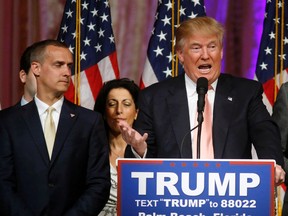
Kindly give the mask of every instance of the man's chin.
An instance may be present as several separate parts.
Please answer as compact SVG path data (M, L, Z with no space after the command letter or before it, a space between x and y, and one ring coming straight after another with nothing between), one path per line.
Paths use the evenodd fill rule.
M59 89L58 90L58 96L60 97L66 93L68 89L68 87L66 88L67 87Z

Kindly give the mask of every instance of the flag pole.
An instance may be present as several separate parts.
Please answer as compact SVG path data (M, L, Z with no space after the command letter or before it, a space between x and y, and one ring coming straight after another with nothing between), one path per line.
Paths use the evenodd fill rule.
M179 27L180 21L180 9L179 11L180 5L180 0L178 0L177 15L177 29ZM175 63L176 61L175 65L176 63L175 69L176 67L176 75L177 77L179 72L178 69L178 57L179 56L175 55ZM173 37L173 41L176 41L174 39ZM175 44L172 45L175 46Z
M75 86L74 103L78 105L80 105L80 75L81 71L80 58L80 52L81 46L80 48L81 40L81 0L77 0L76 3L76 28L75 47Z
M277 61L278 63L277 59L278 47L278 30L279 32L277 22L279 14L278 16L278 6L277 8L278 1L275 1L275 36L276 34L275 39L275 45L274 62L275 62L274 67L274 77L275 81L274 86L274 102L275 102L277 94L277 80L278 66Z
M283 60L284 48L284 43L281 42L284 41L284 34L285 28L284 30L285 26L284 27L285 19L285 13L284 15L285 11L284 9L285 7L285 1L283 1L282 4L281 21L281 34L280 47L281 51L280 56L281 56L280 59L280 83L282 86L283 80L283 76L284 64Z
M172 63L172 77L175 77L175 66L174 57L175 53L174 42L174 37L175 37L174 33L175 19L174 21L175 13L174 15L175 7L175 0L172 0L172 8L171 15L172 19L171 28L171 42L172 46L171 47Z

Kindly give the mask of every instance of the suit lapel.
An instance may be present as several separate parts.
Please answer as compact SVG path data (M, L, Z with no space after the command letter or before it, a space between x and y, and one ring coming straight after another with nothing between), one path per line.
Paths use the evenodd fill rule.
M64 100L64 102L61 111L56 135L55 140L51 161L51 163L53 163L59 154L72 128L75 122L78 117L78 113L76 111L76 107L75 105Z
M22 107L23 112L22 113L23 117L27 124L27 127L30 132L30 133L34 140L36 146L39 151L42 158L46 165L49 166L49 157L47 149L43 131L40 119L36 105L34 101L33 99L33 101L26 105Z
M235 94L233 90L233 85L230 76L225 75L221 74L218 80L218 85L217 83L215 98L213 116L213 138L214 152L215 158L221 158L225 147L228 130L229 125L231 121L232 116L233 108L235 104Z
M189 132L190 131L189 110L188 111L187 95L185 85L184 75L180 75L179 77L175 78L176 79L172 86L169 89L170 95L166 98L167 102L168 110L170 116L172 120L172 126L175 133L177 143L179 147L180 153L184 158L192 158L191 136ZM186 133L188 135L185 137Z

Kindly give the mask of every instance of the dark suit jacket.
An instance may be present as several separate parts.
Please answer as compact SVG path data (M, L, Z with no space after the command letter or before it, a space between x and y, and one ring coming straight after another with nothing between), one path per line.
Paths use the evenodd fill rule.
M279 165L283 165L283 160L280 143L280 134L276 125L272 120L265 106L262 101L263 86L258 82L241 78L237 78L226 74L221 74L218 80L215 97L213 116L213 134L214 156L217 159L251 159L251 145L254 144L259 158L268 159L275 159ZM155 84L141 91L139 98L139 113L134 128L142 134L147 131L148 135L147 143L148 145L147 158L192 158L191 141L191 137L189 130L195 125L190 125L187 96L186 92L184 74L180 76ZM126 157L133 157L129 146L126 150ZM188 134L184 140L184 137L188 131Z
M110 173L109 166L108 145L102 118L98 113L75 105L65 100L62 107L53 151L51 161L50 161L37 108L34 101L24 106L15 106L7 109L0 112L0 215L17 215L21 216L36 215L47 215L52 216L69 215L73 216L88 215L97 215L104 206L109 197L110 185Z
M281 86L281 87L277 95L277 98L274 105L273 110L272 118L273 118L279 127L281 135L281 141L282 149L284 157L286 176L286 178L285 178L287 186L288 186L288 111L287 113L288 105L288 81Z
M285 170L286 174L285 181L286 186L288 186L288 111L287 113L288 105L288 81L281 86L279 91L277 95L277 98L274 105L273 110L272 118L273 118L279 127L281 135L281 141L282 149L284 157ZM282 211L282 216L287 216L288 214L288 191L287 189L284 197L284 201Z
M17 102L14 106L16 107L20 107L21 105L21 100Z

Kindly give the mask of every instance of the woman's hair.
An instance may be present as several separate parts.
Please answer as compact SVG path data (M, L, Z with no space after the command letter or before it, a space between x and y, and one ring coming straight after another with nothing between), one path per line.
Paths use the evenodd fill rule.
M193 35L201 33L202 34L212 35L216 35L217 36L221 46L223 42L224 30L223 26L219 22L212 18L207 16L202 16L204 17L198 17L191 19L186 20L180 24L176 31L176 38L175 49L177 50L181 50L184 46L186 39Z
M131 95L135 104L137 110L138 106L138 96L140 89L138 85L134 83L134 81L127 78L122 78L120 79L115 79L105 82L98 95L95 103L94 110L95 111L100 112L104 117L105 113L106 101L109 93L112 89L121 88L126 89Z
M123 78L119 79L115 79L105 82L100 91L96 99L94 110L102 114L104 121L106 132L107 138L109 135L109 127L106 121L105 120L105 111L106 103L109 92L113 89L122 88L127 90L131 95L135 105L136 109L138 108L138 95L140 90L139 86L134 83L134 81L127 78ZM109 144L109 152L111 152L111 147Z

